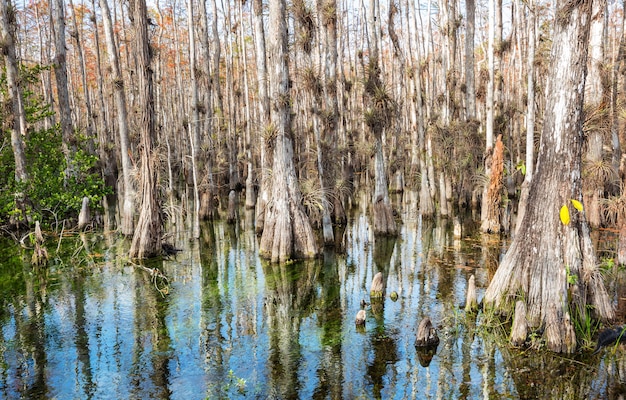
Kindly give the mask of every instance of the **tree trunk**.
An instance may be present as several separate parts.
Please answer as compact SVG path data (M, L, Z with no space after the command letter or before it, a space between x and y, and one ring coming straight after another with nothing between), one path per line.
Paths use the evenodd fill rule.
M381 73L379 57L378 32L376 21L376 11L378 7L378 0L370 0L367 12L368 46L370 57L366 72L365 96L368 103L365 114L365 120L374 138L374 165L375 185L372 199L373 211L373 228L375 234L386 235L397 235L397 227L394 219L388 192L387 172L383 148L383 133L386 128L390 124L394 110L394 106L381 79Z
M15 167L15 181L19 183L28 181L28 175L26 167L26 161L23 142L27 131L25 112L23 105L15 46L15 40L12 33L16 31L16 19L15 10L12 4L8 0L0 3L0 38L1 42L0 47L4 56L8 93L11 103L12 116L9 112L9 119L12 118L11 129L11 143L14 157Z
M515 230L520 226L524 216L529 194L530 183L532 179L534 171L534 141L535 119L535 59L536 37L536 23L537 19L534 1L530 0L528 4L530 20L528 22L528 46L527 89L526 133L526 143L525 172L524 181L522 184L520 198L518 206L518 213Z
M260 140L260 165L259 192L256 209L256 233L262 233L264 226L266 206L269 200L269 183L270 177L269 173L270 163L266 140L267 134L270 129L270 104L268 86L268 77L266 61L265 31L263 23L263 7L262 0L253 0L253 9L255 40L255 49L256 61L259 116L259 121L257 125L258 132L257 133Z
M486 145L484 159L485 174L487 183L491 180L491 161L493 149L494 135L495 95L495 81L496 77L495 64L495 46L496 16L497 12L496 7L497 0L488 0L488 48L487 52L489 80L487 85L486 102L486 118L485 125ZM488 198L488 191L489 185L484 185L481 206L481 226L486 223L489 214L493 214L493 210L489 210L492 205Z
M270 79L272 98L272 112L271 116L273 133L273 152L274 156L271 181L271 195L265 216L265 224L260 244L259 253L273 262L284 262L292 258L307 258L317 256L318 250L312 228L301 204L301 194L298 184L293 161L293 142L291 130L291 114L289 87L289 76L287 42L287 21L285 0L271 0L269 4L270 8L269 17L270 34L269 51L269 64L272 65Z
M151 63L152 59L148 33L148 18L145 0L134 0L132 13L134 17L136 53L138 66L137 70L139 94L138 124L141 141L141 169L140 173L141 185L141 204L140 213L130 249L130 257L142 259L158 255L161 251L161 214L156 164L157 160L154 150L155 136L153 88Z
M200 1L199 3L201 21L200 26L202 32L200 39L202 56L204 60L202 64L202 76L206 92L204 98L204 113L205 119L204 130L208 148L201 158L205 162L204 171L206 175L206 183L201 187L200 202L201 206L199 211L201 219L209 219L216 215L216 205L214 199L217 191L215 181L213 169L214 161L214 141L212 135L214 128L214 115L213 104L212 85L220 83L218 82L212 82L209 45L209 31L206 4L206 1Z
M83 42L80 37L79 28L76 17L76 10L72 0L68 0L73 11L72 14L72 20L74 27L70 34L76 41L76 51L78 58L84 97L83 100L85 108L87 114L85 119L86 125L86 130L88 141L91 147L90 151L95 152L93 148L94 132L95 127L94 118L94 114L91 107L91 98L87 78L87 68L85 58L83 55Z
M62 135L63 151L67 162L66 169L66 179L74 173L72 165L72 157L76 150L76 143L72 125L67 73L66 56L65 23L64 0L54 0L52 10L53 14L52 16L55 39L55 64L54 68L57 87L57 91L59 112Z
M529 199L525 216L511 245L485 293L484 302L496 310L511 313L517 299L524 299L527 305L527 318L530 329L543 329L548 349L558 352L574 352L576 345L573 320L585 321L588 317L611 319L614 313L596 265L597 261L584 214L572 200L580 201L582 195L581 174L583 95L591 7L590 2L568 2L560 0L557 5L550 71L546 91L547 96L544 122L536 172L531 183Z
M255 208L256 200L254 161L252 149L252 143L251 130L252 122L251 102L249 90L248 59L247 45L245 39L244 28L239 29L239 45L243 50L242 54L243 80L244 94L243 99L245 107L245 141L246 161L247 173L245 187L245 208L249 210ZM244 20L243 4L239 2L238 7L239 17L242 25Z
M102 10L103 23L108 56L112 76L111 76L120 142L120 156L122 169L123 185L123 197L121 211L121 224L120 228L123 235L129 236L133 234L134 218L134 192L131 180L131 168L129 135L126 96L124 90L124 81L122 75L120 66L118 49L115 40L111 15L107 0L100 0L100 6Z
M196 58L193 4L192 0L187 0L188 29L189 41L190 88L191 100L190 98L191 119L188 123L189 135L190 143L194 201L194 210L192 218L192 235L196 240L200 235L200 228L199 224L200 216L200 205L197 152L200 147L200 132L199 127L200 121L198 109L199 109L198 88L196 74L197 67Z
M491 160L491 172L489 184L486 197L487 203L483 202L487 207L488 213L481 223L481 230L484 232L497 233L501 232L500 203L503 194L504 160L504 149L502 141L502 135L498 135Z
M603 80L605 64L604 60L605 20L606 0L594 0L593 4L589 43L588 75L585 87L585 102L592 115L598 115L603 117L607 105L605 97L607 92ZM602 170L601 166L604 162L603 157L603 148L604 128L591 123L591 128L588 134L588 150L586 156L587 169L584 184L584 196L586 207L586 215L591 228L598 228L601 224L600 200L604 189L604 182L601 175L594 174L593 171Z
M466 12L466 26L465 49L465 64L466 106L466 120L472 120L476 118L476 95L475 86L474 63L474 57L475 45L474 41L475 27L475 0L465 0Z

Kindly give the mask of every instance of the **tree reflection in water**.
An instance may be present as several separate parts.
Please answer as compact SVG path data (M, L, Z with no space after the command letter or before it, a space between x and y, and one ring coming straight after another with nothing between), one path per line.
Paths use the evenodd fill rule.
M497 340L485 329L482 314L467 315L458 305L464 301L467 279L474 274L479 301L506 244L497 237L477 234L466 224L464 238L453 238L447 221L420 219L409 195L397 200L403 223L397 240L373 237L366 215L354 209L344 233L340 250L327 249L320 260L284 265L267 264L259 259L254 225L249 217L237 224L205 223L198 242L191 241L185 232L169 237L183 252L156 265L170 278L171 292L162 298L150 276L124 259L129 243L111 236L89 235L63 238L62 253L53 257L49 269L32 269L27 263L31 255L9 242L0 244L0 398L182 398L186 400L212 398L311 398L316 399L391 398L620 398L626 390L624 347L608 348L592 358L587 352L572 358L511 349L504 338ZM426 368L420 361L414 343L419 321L427 315L438 330L440 345ZM368 298L371 281L376 272L383 272L386 295L377 305ZM370 303L364 332L358 332L353 321L363 298ZM623 281L616 278L610 287L615 296L624 296ZM184 220L177 220L176 226L185 226ZM396 302L388 294L398 292Z
M273 391L272 395L278 398L289 399L297 399L302 384L298 375L301 358L300 330L302 318L310 314L315 294L314 290L319 268L319 261L306 261L289 264L274 264L267 262L263 262L266 285L266 320L269 331L271 352L268 364Z

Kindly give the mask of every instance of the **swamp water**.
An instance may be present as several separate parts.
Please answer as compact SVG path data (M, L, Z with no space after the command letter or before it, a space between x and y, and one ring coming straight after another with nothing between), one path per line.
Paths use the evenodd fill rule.
M374 239L364 210L355 208L340 241L343 248L326 252L320 260L277 266L261 261L249 214L237 225L217 223L203 225L200 239L192 242L186 232L170 236L167 241L184 250L174 258L146 266L162 270L169 284L125 260L128 243L113 235L85 234L61 238L60 253L56 253L58 238L47 246L52 258L48 269L34 269L26 262L32 254L8 241L0 241L0 398L111 399L314 399L541 398L570 399L621 398L626 392L626 353L621 347L608 349L592 357L589 352L570 357L533 351L516 351L481 325L483 315L469 316L460 308L469 276L474 273L480 299L507 244L496 236L480 235L467 226L462 240L455 240L444 221L426 222L418 218L414 197L406 195L400 208L402 221L400 236L394 240ZM431 361L418 354L414 345L417 327L423 316L429 316L437 328L441 341ZM379 270L384 274L387 295L381 304L368 305L365 330L356 329L354 321L362 299L369 301L370 281ZM187 232L183 220L168 231ZM388 295L394 290L400 295L395 302Z

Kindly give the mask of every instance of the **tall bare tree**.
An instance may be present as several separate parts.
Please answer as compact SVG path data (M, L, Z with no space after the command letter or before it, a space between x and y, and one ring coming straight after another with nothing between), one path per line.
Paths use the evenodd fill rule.
M375 234L390 235L397 235L397 228L394 218L389 197L386 163L383 148L383 132L390 124L394 111L395 105L387 90L381 78L381 68L379 46L379 30L376 17L379 0L370 0L367 10L367 19L369 62L366 68L365 97L367 101L367 108L365 112L365 120L374 138L374 165L375 185L373 195L373 226Z
M16 20L15 15L15 9L9 0L0 3L0 48L4 57L9 100L11 103L12 114L8 115L12 117L11 130L11 142L15 163L15 178L16 182L26 182L28 179L23 141L26 136L27 130L25 112L23 104L15 45Z
M259 148L260 157L259 192L256 209L256 229L257 233L262 233L264 226L266 206L269 200L269 177L270 163L269 150L266 144L266 137L265 133L270 131L270 103L268 85L267 61L265 31L263 20L263 4L262 0L253 0L253 13L255 45L255 59L257 76L258 106L258 110L259 120L257 126L257 134L260 144Z
M527 96L526 127L526 143L525 174L521 189L520 200L518 206L518 217L516 225L516 229L519 227L523 218L527 204L530 186L534 172L534 138L536 106L535 101L535 65L536 43L536 28L537 20L536 11L533 0L528 1L528 12L529 16L528 27L528 50L527 83Z
M605 119L607 113L608 95L606 74L605 51L604 47L606 27L605 20L605 15L607 4L607 0L594 0L590 32L589 45L588 75L585 90L585 102L589 112L590 120L599 122ZM603 159L603 150L605 131L602 123L595 123L591 122L589 127L584 186L586 211L589 223L592 228L598 228L601 223L601 207L600 203L604 190L606 174L605 163Z
M55 63L54 70L57 87L58 105L62 135L63 149L67 163L66 174L73 174L72 157L76 150L76 144L71 115L70 98L68 85L67 64L67 59L65 27L65 7L64 0L54 0L52 4L52 20L54 29L55 45Z
M116 110L118 132L120 140L120 157L122 169L123 187L123 197L121 211L121 219L120 230L123 235L129 236L134 233L134 191L131 179L131 171L132 167L130 157L130 150L127 106L124 82L120 65L118 48L115 39L111 14L107 0L100 0L107 53L109 60L109 69L111 73L110 79L112 86L114 99Z
M204 162L203 176L200 191L200 219L207 219L212 218L216 213L216 205L214 199L216 192L216 188L213 167L214 161L213 145L214 141L211 135L214 129L213 90L212 86L220 84L217 82L213 82L212 77L210 57L209 31L207 10L205 1L199 1L200 26L200 35L199 33L200 50L203 60L201 77L204 84L204 91L203 104L204 116L203 133L207 143L200 155L200 159Z
M268 62L270 67L271 108L272 136L270 146L273 151L273 161L270 196L265 215L265 222L260 244L260 254L274 262L282 262L292 258L308 258L317 255L319 250L309 221L301 203L301 194L297 180L293 158L293 140L291 126L289 56L287 42L287 17L285 0L269 0L269 28Z
M154 151L156 136L154 117L154 108L152 70L152 54L148 32L148 18L145 0L134 0L132 12L135 31L135 53L137 58L138 92L139 101L138 124L140 136L141 167L140 172L140 213L130 249L130 257L142 259L161 254L161 203L158 189L157 168L157 155Z
M194 19L193 0L187 0L187 6L189 45L190 83L190 93L191 97L190 102L190 116L188 126L191 157L193 184L194 206L192 229L192 236L197 239L200 235L200 228L199 224L200 216L200 198L199 193L198 162L197 154L200 147L200 128L199 107L198 86L196 74L197 68L195 40L196 35L194 29L195 24Z
M581 164L583 137L582 133L584 88L591 9L591 2L560 0L557 2L550 70L546 90L546 105L536 172L531 182L529 198L524 217L513 241L502 261L485 294L484 302L495 309L510 313L519 298L526 302L527 314L516 318L526 319L530 328L543 331L548 349L558 352L574 352L576 345L575 320L585 321L591 312L595 318L611 319L614 313L596 264L597 260L591 241L589 228L580 201L582 197Z

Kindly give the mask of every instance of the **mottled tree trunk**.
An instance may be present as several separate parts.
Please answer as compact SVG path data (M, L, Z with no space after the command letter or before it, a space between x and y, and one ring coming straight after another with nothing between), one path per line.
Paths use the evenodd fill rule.
M474 62L474 57L475 45L474 41L475 31L475 0L466 0L465 3L466 15L465 22L466 26L465 45L465 82L466 88L465 92L466 96L466 103L465 107L466 111L466 120L473 120L476 116L476 96L475 85Z
M254 165L252 132L252 118L251 103L249 85L249 76L248 55L244 29L239 29L239 46L244 49L242 54L243 78L245 114L245 139L246 165L247 173L245 187L245 208L251 210L255 208L256 202L256 190L255 186L256 180ZM239 2L238 7L239 17L242 24L244 20L243 4Z
M130 258L146 258L161 254L161 215L157 173L157 157L154 150L156 136L154 120L154 109L152 73L151 67L152 57L148 33L148 18L145 0L134 0L132 13L134 17L135 37L139 96L138 124L141 141L141 168L140 172L141 192L141 204L140 213L130 249Z
M200 131L199 126L200 122L199 113L198 87L196 74L197 68L195 40L193 2L192 0L187 0L188 29L189 41L190 86L189 91L191 96L190 103L190 109L191 119L188 124L192 170L194 203L194 211L192 217L192 236L197 239L200 235L200 228L199 224L200 218L200 204L197 154L200 147Z
M501 199L504 187L503 183L504 171L504 147L502 141L502 135L498 135L491 160L491 172L490 179L486 196L487 202L483 202L487 207L488 213L481 223L481 230L484 232L499 233L501 229L500 206Z
M275 262L283 262L293 258L308 258L318 255L318 249L309 220L301 204L301 194L298 184L293 161L293 142L291 130L291 114L289 87L289 76L287 42L287 21L285 0L271 0L269 16L270 38L268 55L271 68L270 78L272 109L271 117L273 133L273 163L271 181L271 194L265 215L265 223L259 249L261 255Z
M485 294L484 304L510 314L517 299L524 299L527 305L527 319L530 330L545 329L543 334L549 349L558 352L573 352L577 346L573 320L584 321L590 312L598 319L611 319L614 313L596 265L597 261L584 213L576 208L571 200L580 200L582 196L581 169L583 105L583 92L591 7L590 2L558 1L548 83L545 116L536 172L531 184L528 204L524 218L510 247L502 261Z
M270 161L266 138L270 128L270 106L268 86L268 78L266 56L265 31L263 21L263 7L262 0L253 0L253 14L255 38L255 51L256 61L259 116L259 121L257 125L257 134L260 144L260 166L259 191L256 208L256 233L262 233L264 226L266 206L269 200L269 178Z
M607 4L606 0L593 0L589 45L588 74L585 87L585 102L591 114L603 115L607 106L605 97L607 93L605 86L606 81L603 76L605 67L604 55L605 27L605 13ZM586 171L584 185L584 198L586 206L586 215L591 228L598 228L601 224L601 216L600 201L604 191L604 182L601 174L594 174L593 171L601 171L603 162L604 128L598 124L590 124L591 128L588 134L588 140L586 158Z
M87 68L85 58L83 54L83 41L81 38L76 16L76 8L75 8L72 0L68 0L73 11L72 14L72 20L74 28L70 35L73 37L76 43L76 52L78 59L84 96L83 101L85 108L87 114L85 118L87 138L91 147L93 147L94 133L95 128L94 115L91 106L91 99L87 77ZM90 148L90 151L95 152L95 149Z
M495 99L495 83L496 77L495 54L496 15L497 13L496 5L499 0L488 0L488 44L487 53L489 80L487 85L486 102L486 116L485 125L486 145L484 158L484 162L486 181L489 182L491 178L491 158L493 150L494 138L494 134ZM481 225L483 225L488 217L494 211L489 209L492 205L488 198L488 191L489 185L487 184L483 189L481 208Z
M214 162L214 142L212 135L214 128L214 115L213 104L212 85L220 83L218 82L213 82L210 68L209 31L207 11L205 1L199 1L200 19L201 21L200 26L201 32L199 40L201 44L201 53L204 60L202 64L202 75L205 93L203 106L204 110L204 136L208 143L207 150L201 153L200 158L204 163L204 170L206 183L201 186L200 191L200 202L201 206L199 211L201 219L211 219L216 213L216 203L214 200L217 190L215 183L213 168Z
M526 125L526 143L525 172L524 181L522 184L520 198L518 206L518 214L516 224L516 231L520 225L524 216L529 194L530 182L532 181L534 170L534 141L535 119L535 64L536 32L535 28L537 19L534 1L530 0L528 4L529 9L528 36L527 98Z
M28 179L23 141L26 135L26 121L22 98L18 68L15 47L15 40L13 34L16 22L15 15L15 10L12 4L8 0L0 3L0 39L2 42L0 48L4 57L8 90L8 95L11 102L11 108L12 114L8 114L9 120L12 119L11 128L11 143L14 157L15 167L15 178L16 182L26 182Z
M376 21L376 11L378 7L378 0L370 0L367 12L368 46L370 57L366 72L366 81L365 95L368 102L365 119L374 139L374 166L375 186L372 198L373 212L373 229L375 234L386 235L397 235L397 228L393 214L389 197L386 165L383 147L383 131L390 124L393 111L393 101L389 98L381 79L381 73L379 57L378 34L379 30Z
M55 39L55 64L54 69L57 88L58 104L62 137L62 145L66 160L66 178L74 173L72 165L72 157L76 150L76 143L72 123L69 96L66 55L65 20L64 0L54 0L52 10L52 17Z
M134 191L131 180L131 166L128 122L126 96L124 90L124 81L122 75L120 66L118 49L115 40L111 15L107 0L100 0L100 6L102 10L103 23L112 82L114 100L116 109L117 124L120 141L120 156L122 169L123 185L123 197L121 211L121 221L120 228L123 235L129 236L133 234L134 230Z

